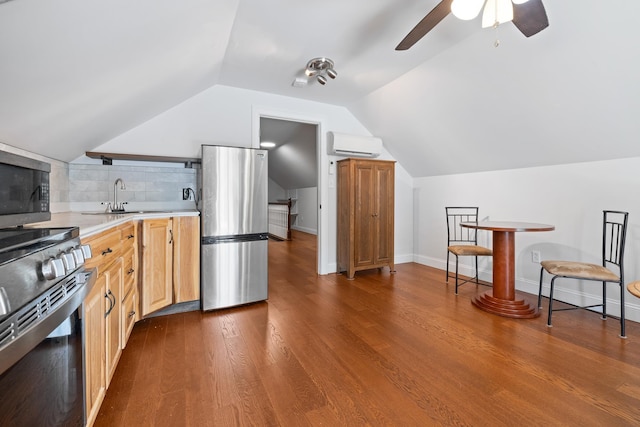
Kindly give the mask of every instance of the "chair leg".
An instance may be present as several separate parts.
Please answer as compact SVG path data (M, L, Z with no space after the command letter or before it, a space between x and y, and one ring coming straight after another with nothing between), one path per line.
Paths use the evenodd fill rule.
M459 258L456 254L455 256L456 259L455 264L455 294L458 295L458 270Z
M446 266L446 281L448 284L449 280L449 257L450 253L447 249Z
M552 327L552 322L551 324L552 316L553 293L554 287L554 283L557 276L555 276L551 279L550 286L549 304L548 313L548 318L547 325L548 327Z
M620 318L621 328L621 332L620 337L623 338L627 338L625 332L625 307L624 298L625 288L623 283L621 281L620 286L620 302L621 306L620 311L621 313Z
M479 283L478 270L478 258L479 257L475 256L475 281L477 285Z
M538 308L541 309L542 307L541 302L542 294L542 290L543 278L544 268L541 268L540 275L539 284L538 303Z
M605 320L606 320L607 316L606 303L606 282L602 282L603 289L602 293L603 297L602 311L602 315L601 318Z

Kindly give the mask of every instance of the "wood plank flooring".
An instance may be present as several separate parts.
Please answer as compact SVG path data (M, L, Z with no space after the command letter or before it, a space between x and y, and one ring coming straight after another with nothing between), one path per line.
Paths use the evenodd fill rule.
M614 318L603 322L597 314L580 311L554 313L554 328L546 328L546 318L514 320L488 314L470 305L470 297L488 288L463 285L458 296L453 294L453 284L446 285L443 271L412 263L396 265L397 273L391 275L387 269L358 272L353 282L340 275L316 276L315 236L296 232L292 241L270 242L270 292L268 302L214 312L191 312L149 319L136 323L96 422L97 426L416 426L444 425L469 426L609 426L640 425L640 324L627 322L628 340L618 339L619 323Z

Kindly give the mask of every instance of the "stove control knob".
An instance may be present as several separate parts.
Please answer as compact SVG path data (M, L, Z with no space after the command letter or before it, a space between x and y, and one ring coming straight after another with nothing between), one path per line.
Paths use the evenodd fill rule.
M83 265L85 261L85 258L82 249L78 248L73 248L70 252L72 255L74 259L76 265L79 266Z
M66 272L70 272L76 269L77 267L73 254L69 253L62 253L60 257L62 261Z
M41 272L45 279L50 280L55 279L61 277L65 275L65 268L62 260L60 259L51 258L44 261L41 267Z
M81 245L76 248L77 249L81 250L84 258L85 260L91 258L92 258L92 254L90 245L89 245L83 244L85 245Z

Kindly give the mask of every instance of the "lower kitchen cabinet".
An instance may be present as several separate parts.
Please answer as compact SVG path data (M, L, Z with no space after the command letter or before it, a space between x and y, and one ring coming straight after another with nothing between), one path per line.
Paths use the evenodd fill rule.
M200 240L199 217L195 216L143 220L142 223L141 292L142 317L172 304L196 300L200 298L199 258L200 248L199 244Z
M85 399L87 426L91 426L94 422L103 399L123 350L130 329L126 332L125 327L132 328L133 324L128 323L124 313L128 304L124 300L125 278L124 265L132 271L135 261L131 251L135 248L135 234L131 237L130 223L123 226L111 228L97 235L82 239L82 243L90 246L93 256L84 263L87 268L97 268L96 284L83 303L84 327L84 349L86 366L85 375ZM130 292L130 297L135 305L136 286L128 285L134 290ZM130 256L127 263L123 262L123 257ZM128 283L135 279L128 279Z
M123 349L122 330L122 302L123 278L123 267L122 258L120 257L104 272L107 282L107 288L106 297L108 300L108 306L105 313L106 321L106 364L107 384L111 381Z
M142 221L142 257L141 301L143 317L153 312L172 304L173 298L172 281L173 237L172 222L170 218L162 218L160 219L146 219Z
M85 370L85 406L88 427L93 425L122 353L136 321L148 314L174 303L199 300L199 244L200 238L199 217L190 217L160 218L132 221L113 227L93 236L81 239L83 244L90 246L93 256L85 261L85 268L97 268L96 284L83 303Z
M106 329L105 315L107 306L105 297L106 293L106 277L102 274L97 280L91 292L85 300L83 305L85 361L85 400L87 425L91 426L95 420L106 392L106 363L105 359Z
M200 245L200 229L198 216L185 216L183 217L173 217L172 224L174 232L173 263L173 286L174 296L173 303L181 303L200 299L200 267L199 263Z

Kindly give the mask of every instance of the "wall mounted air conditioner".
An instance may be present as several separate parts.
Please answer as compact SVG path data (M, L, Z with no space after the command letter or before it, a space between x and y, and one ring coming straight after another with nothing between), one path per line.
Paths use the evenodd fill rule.
M335 132L328 132L328 154L337 156L358 157L378 157L382 152L382 139L375 137L354 135Z

